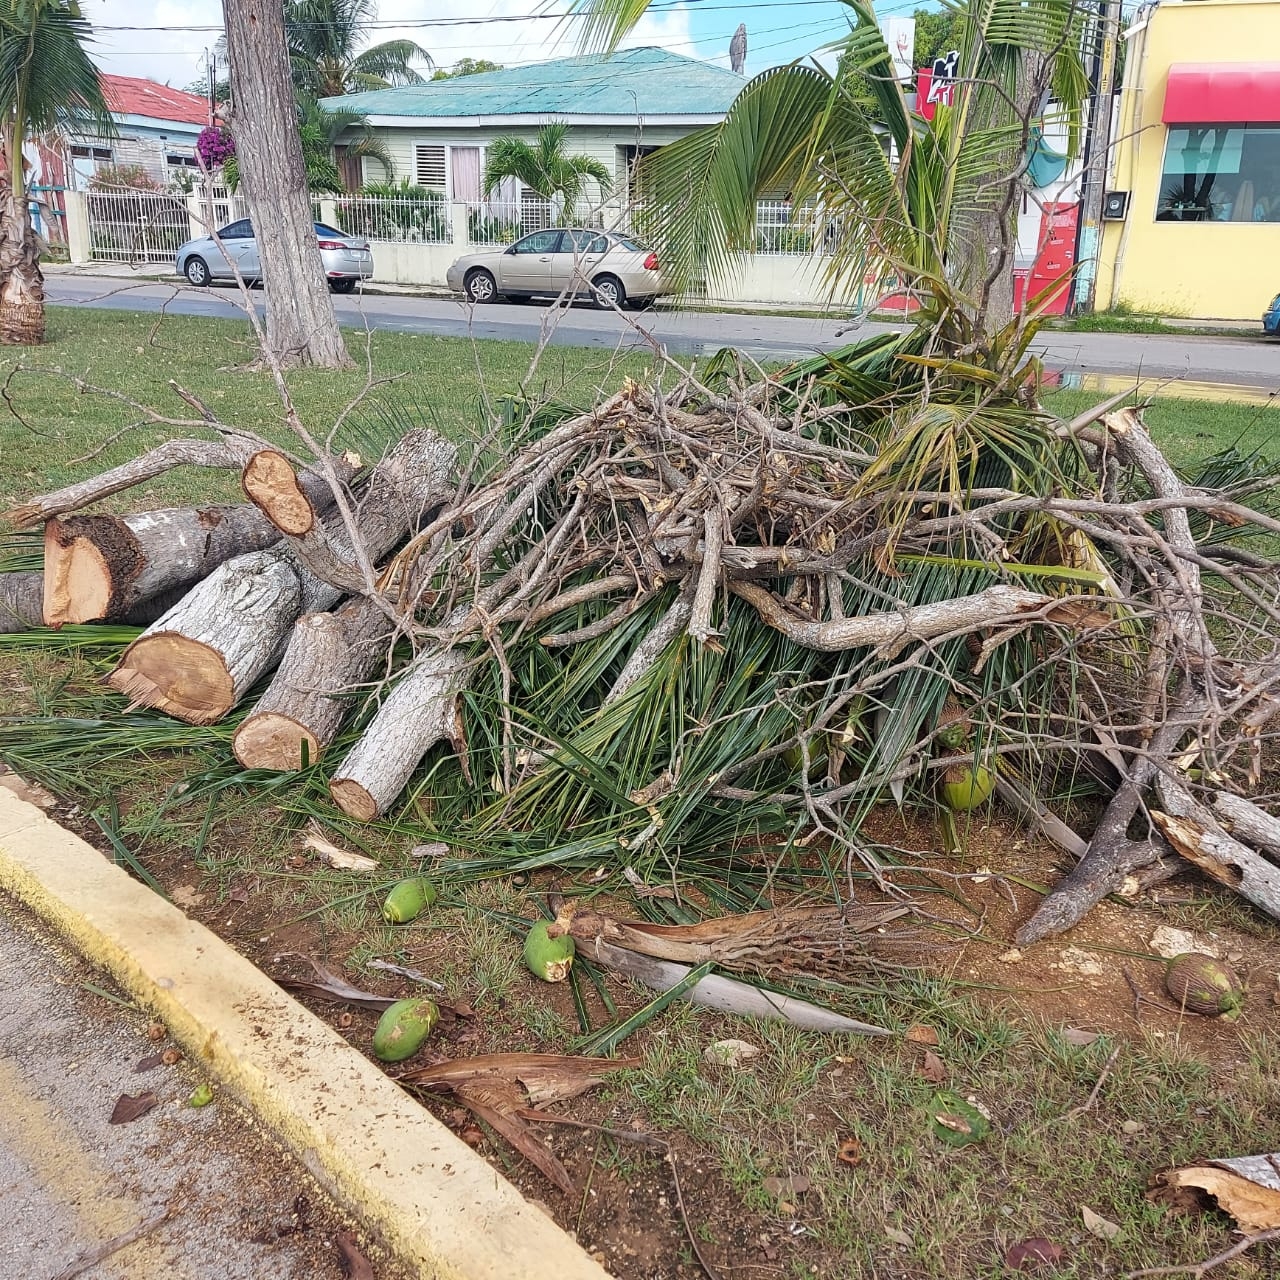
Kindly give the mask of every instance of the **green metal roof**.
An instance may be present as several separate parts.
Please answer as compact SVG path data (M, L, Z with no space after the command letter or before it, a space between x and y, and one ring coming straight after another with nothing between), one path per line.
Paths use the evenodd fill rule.
M416 85L368 91L324 100L325 105L356 111L372 117L569 116L615 116L633 120L638 116L722 116L746 81L728 70L653 47L621 51L610 56L584 55Z

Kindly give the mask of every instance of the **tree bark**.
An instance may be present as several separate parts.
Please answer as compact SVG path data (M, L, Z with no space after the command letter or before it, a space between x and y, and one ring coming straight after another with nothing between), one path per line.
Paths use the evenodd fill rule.
M463 736L457 698L468 680L462 651L448 648L422 655L393 688L360 739L336 770L328 788L334 801L347 814L360 821L370 822L388 809L402 791L429 749L443 738L461 747Z
M1180 855L1213 879L1225 885L1274 918L1280 920L1280 868L1226 833L1206 808L1198 803L1185 788L1167 776L1162 776L1156 784L1160 799L1167 812L1154 812L1153 818L1165 837Z
M364 598L351 601L335 612L308 614L298 620L276 675L250 715L244 719L233 738L234 755L246 768L281 771L302 769L304 752L309 765L318 761L356 705L353 690L372 675L385 656L394 625L377 603Z
M13 188L11 178L2 181L0 216L3 221L3 235L0 239L0 345L38 345L44 341L45 325L43 278L39 265L39 249L29 216L24 192Z
M129 646L108 682L134 704L156 708L191 724L209 724L223 718L280 655L282 640L302 608L302 592L296 570L279 551L269 550L240 556L223 564Z
M41 605L43 592L43 575L39 572L14 572L0 574L0 634L16 633L43 626Z
M1234 835L1261 849L1273 857L1280 857L1280 819L1273 817L1251 801L1232 793L1219 791L1215 793L1213 802L1217 817L1224 827Z
M49 521L45 527L44 624L50 626L120 618L147 599L202 579L233 556L264 549L279 540L279 531L256 507L247 504L229 507L167 509L130 516L74 515Z
M267 550L226 561L128 647L108 683L138 704L153 706L190 723L210 723L224 716L283 655L293 624L300 614L331 610L347 589L312 573L300 553L304 543L318 541L350 578L356 550L345 527L329 535L318 527L302 539L288 539ZM374 564L402 540L423 510L442 501L450 492L457 448L430 430L416 430L404 435L375 469L356 514L361 550Z
M314 366L335 369L353 366L342 338L319 255L300 139L284 29L283 6L275 0L222 0L234 102L230 119L242 181L250 209L259 253L266 304L266 356L283 367Z

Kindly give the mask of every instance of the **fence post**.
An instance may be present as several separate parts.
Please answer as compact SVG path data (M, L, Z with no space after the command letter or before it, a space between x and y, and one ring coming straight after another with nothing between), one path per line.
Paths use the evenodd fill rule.
M92 238L88 215L87 196L85 192L68 190L64 193L66 234L69 260L72 264L89 263L92 259Z
M469 206L462 202L453 202L451 206L451 215L450 220L453 246L457 249L465 249L470 246L469 227Z
M211 201L207 201L197 189L187 194L185 203L187 208L189 239L196 239L215 229L211 225Z
M337 227L337 201L331 197L327 198L322 196L319 201L320 216L318 220L327 225Z

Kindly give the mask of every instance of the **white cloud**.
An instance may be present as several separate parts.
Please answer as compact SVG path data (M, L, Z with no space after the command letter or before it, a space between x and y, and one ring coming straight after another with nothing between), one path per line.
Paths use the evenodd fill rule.
M575 31L554 20L524 16L539 10L537 0L492 0L484 8L471 0L381 0L378 21L396 25L380 26L372 35L373 41L410 38L428 50L437 65L448 66L464 57L486 58L508 66L578 53ZM220 30L222 18L221 0L136 0L125 9L117 0L83 0L83 11L98 33L91 55L108 73L146 77L180 87L202 76L203 50L214 43ZM696 56L687 7L683 5L644 17L625 45L658 45L689 56ZM427 27L411 25L416 18L442 19L502 18L510 21L469 22ZM142 30L119 30L125 26Z

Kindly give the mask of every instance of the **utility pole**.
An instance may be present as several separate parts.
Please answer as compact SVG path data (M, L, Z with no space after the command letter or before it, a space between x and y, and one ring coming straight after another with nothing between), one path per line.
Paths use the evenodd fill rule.
M1114 86L1121 17L1121 0L1101 0L1097 19L1099 24L1091 70L1091 90L1088 125L1084 149L1080 217L1077 225L1076 254L1077 274L1074 281L1073 311L1078 313L1093 310L1101 236L1100 229L1102 208L1110 160L1110 139L1114 101Z

